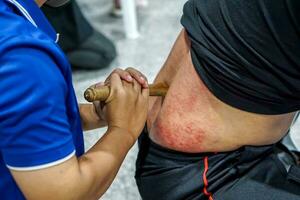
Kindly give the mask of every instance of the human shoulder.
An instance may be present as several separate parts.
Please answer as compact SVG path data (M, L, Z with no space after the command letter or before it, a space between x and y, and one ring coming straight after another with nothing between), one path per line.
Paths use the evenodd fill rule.
M47 96L48 100L55 101L59 98L65 98L69 87L68 83L66 80L66 74L64 70L67 67L63 67L62 59L57 59L54 51L58 51L56 47L51 44L47 44L49 42L26 35L11 35L0 38L0 78L2 86L0 86L0 91L12 91L14 98L7 97L3 103L8 102L7 100L14 101L19 98L26 99L32 99L33 98L31 94L39 94L44 97L39 97L35 95L37 103ZM19 85L18 88L14 86Z
M4 0L5 1L0 1L0 51L6 48L16 47L18 45L26 45L29 47L36 47L40 49L44 49L43 47L51 46L55 46L55 44L51 38L41 29L38 26L30 17L29 19L24 16L24 14L20 14L20 10L19 10L13 5Z

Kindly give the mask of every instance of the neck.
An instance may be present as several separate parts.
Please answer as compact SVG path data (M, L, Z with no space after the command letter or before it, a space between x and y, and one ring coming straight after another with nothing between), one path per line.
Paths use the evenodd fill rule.
M36 4L40 7L47 1L45 0L35 0Z

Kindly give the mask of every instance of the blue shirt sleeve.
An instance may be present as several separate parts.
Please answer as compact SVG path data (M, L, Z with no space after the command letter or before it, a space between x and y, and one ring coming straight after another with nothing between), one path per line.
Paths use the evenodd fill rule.
M4 160L8 166L21 168L38 166L57 161L66 157L72 153L75 149L66 110L66 96L68 89L66 82L62 73L47 48L37 42L33 41L22 44L22 42L17 43L12 40L11 45L6 45L5 51L1 48L0 63L0 78L1 82L0 87L0 145Z

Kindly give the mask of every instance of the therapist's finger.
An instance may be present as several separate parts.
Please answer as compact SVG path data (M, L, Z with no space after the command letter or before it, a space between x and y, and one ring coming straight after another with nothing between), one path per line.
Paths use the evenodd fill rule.
M127 73L128 71L132 77L139 83L144 87L142 88L148 88L148 81L145 75L142 74L142 73L135 69L131 67L130 67L126 69Z
M107 103L111 101L114 95L119 91L123 90L123 86L122 81L118 73L112 73L110 77L109 83L110 87L110 92L109 96L105 102Z
M142 93L141 92L141 88L142 88L141 84L134 79L133 82L133 87L134 89L137 93L138 94Z
M122 69L118 68L114 70L113 73L117 73L121 78L121 79L126 81L132 83L133 79L133 78L130 73Z

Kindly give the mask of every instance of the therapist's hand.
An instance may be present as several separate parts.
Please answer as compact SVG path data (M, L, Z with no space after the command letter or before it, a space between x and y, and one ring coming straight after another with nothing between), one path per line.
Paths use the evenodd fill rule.
M142 89L148 89L148 82L146 76L137 70L133 68L129 67L130 68L126 68L125 70L118 68L112 71L113 72L109 75L105 81L105 84L104 82L100 82L91 87L93 87L98 88L96 87L101 87L105 85L110 85L110 81L112 74L114 74L115 73L119 75L122 80L133 84L133 82L134 80L138 82L141 86ZM97 114L99 118L100 119L106 123L106 118L104 112L105 112L103 108L104 107L104 103L99 101L95 101L93 102L94 106L94 109Z
M142 73L135 69L131 67L127 68L125 70L118 68L113 71L107 79L106 82L110 80L111 74L116 73L120 76L122 80L124 80L129 83L133 83L133 80L136 80L142 87L143 88L148 88L148 82L146 76L142 74Z
M113 72L105 83L110 85L111 92L108 98L105 103L104 110L104 114L108 125L108 129L117 129L121 132L125 131L125 132L130 134L130 135L134 141L137 139L143 128L146 121L148 104L149 92L148 87L143 86L134 79L130 82L122 80L119 73ZM148 84L145 78L143 84L148 85Z

